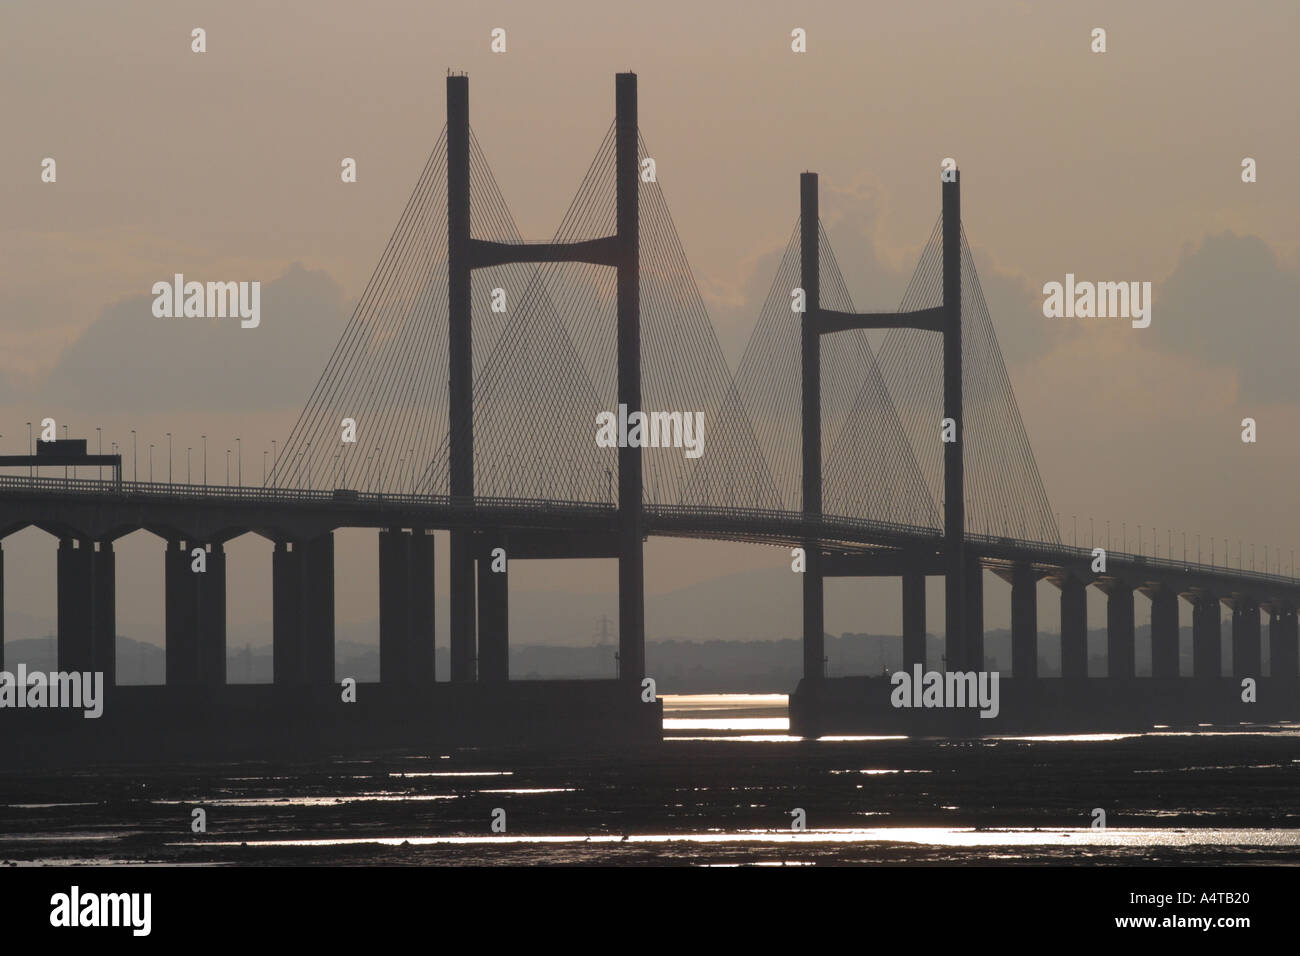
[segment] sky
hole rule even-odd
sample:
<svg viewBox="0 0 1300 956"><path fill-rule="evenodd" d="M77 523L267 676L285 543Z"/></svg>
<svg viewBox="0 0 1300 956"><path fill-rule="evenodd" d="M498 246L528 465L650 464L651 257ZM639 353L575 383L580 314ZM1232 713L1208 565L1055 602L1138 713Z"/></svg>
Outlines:
<svg viewBox="0 0 1300 956"><path fill-rule="evenodd" d="M820 173L822 217L858 308L896 308L939 209L938 162L955 156L962 171L963 218L1022 415L1064 536L1128 536L1183 532L1222 559L1223 540L1289 557L1299 539L1300 389L1292 369L1300 338L1300 204L1286 157L1300 155L1293 96L1300 80L1294 49L1300 11L1293 3L742 2L206 2L10 2L0 13L0 450L22 453L29 422L52 416L73 435L137 446L137 468L162 478L172 432L172 472L195 471L206 434L209 478L224 481L227 448L246 482L260 481L263 453L288 433L364 287L445 119L446 70L468 71L473 129L524 236L550 237L613 116L613 73L638 73L640 124L695 278L734 369L797 216L799 172ZM151 286L174 275L257 280L265 286L262 326L166 323L150 314ZM646 588L656 595L789 565L780 548L651 540ZM1140 330L1119 319L1045 319L1041 287L1070 273L1082 280L1152 282L1152 325ZM119 544L119 631L161 641L161 543L140 533ZM53 540L32 529L6 540L6 613L53 618ZM340 553L339 620L363 621L376 614L374 538L350 532ZM866 582L830 600L828 630L896 630L897 583ZM559 562L517 569L512 588L613 595L613 563ZM245 628L269 616L269 544L240 538L230 576ZM797 634L797 581L790 575L790 620L772 626ZM988 625L1006 623L1005 600L985 598ZM357 183L340 182L341 158L357 159ZM1244 417L1256 419L1258 442L1240 441ZM807 53L791 52L792 29L807 31ZM1242 183L1242 158L1256 160L1257 182ZM191 52L193 28L206 30L207 52ZM506 53L490 52L495 27L506 30ZM56 160L57 182L41 182L44 158ZM1106 30L1106 53L1091 51L1096 27Z"/></svg>

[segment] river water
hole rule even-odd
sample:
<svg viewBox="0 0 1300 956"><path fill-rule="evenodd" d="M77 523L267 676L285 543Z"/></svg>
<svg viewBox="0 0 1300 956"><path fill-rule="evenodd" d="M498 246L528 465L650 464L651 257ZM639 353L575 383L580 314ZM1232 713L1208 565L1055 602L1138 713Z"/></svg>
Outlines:
<svg viewBox="0 0 1300 956"><path fill-rule="evenodd" d="M782 695L689 695L665 697L665 739L658 747L592 753L459 750L443 753L381 753L359 758L286 762L108 765L74 771L0 774L0 859L6 863L387 864L669 863L694 865L953 862L1300 863L1300 726L1290 724L1164 732L959 740L894 737L832 737L813 741L790 737ZM205 832L194 832L195 808L203 810Z"/></svg>

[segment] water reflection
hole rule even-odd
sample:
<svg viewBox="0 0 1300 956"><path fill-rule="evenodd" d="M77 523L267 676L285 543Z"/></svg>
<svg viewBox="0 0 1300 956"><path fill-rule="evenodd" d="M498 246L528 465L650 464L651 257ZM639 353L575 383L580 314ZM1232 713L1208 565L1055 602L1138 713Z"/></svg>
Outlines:
<svg viewBox="0 0 1300 956"><path fill-rule="evenodd" d="M204 842L206 846L291 847L330 847L371 845L394 846L449 845L623 843L640 844L686 843L699 844L811 843L842 844L900 843L941 847L1111 846L1246 846L1255 847L1300 846L1300 830L1249 828L1213 829L1096 829L1092 828L1016 829L922 827L879 827L869 828L811 829L803 831L775 830L722 830L699 833L653 834L532 835L412 836Z"/></svg>

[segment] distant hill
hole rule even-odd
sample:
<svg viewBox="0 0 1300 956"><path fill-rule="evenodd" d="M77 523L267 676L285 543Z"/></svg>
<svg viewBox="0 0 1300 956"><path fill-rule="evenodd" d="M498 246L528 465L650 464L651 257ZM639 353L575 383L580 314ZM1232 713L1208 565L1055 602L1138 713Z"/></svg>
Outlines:
<svg viewBox="0 0 1300 956"><path fill-rule="evenodd" d="M647 673L656 679L659 692L750 692L785 693L794 690L802 671L801 641L793 637L776 640L647 640ZM516 679L571 678L595 679L616 677L616 637L605 644L515 644L510 651L510 675ZM900 636L847 633L826 638L828 676L868 675L894 672L903 666ZM126 685L164 683L166 654L159 646L120 635L117 639L118 682ZM339 635L336 641L336 675L370 683L379 679L379 658L376 644ZM231 683L269 683L272 679L271 645L247 643L228 647L227 678ZM22 661L31 670L51 671L57 668L55 638L47 636L5 642L5 669L12 671ZM1010 672L1010 634L1005 628L985 632L986 669ZM1059 639L1055 633L1040 634L1039 673L1043 676L1060 675ZM1089 673L1097 677L1105 673L1105 629L1089 631ZM1141 627L1136 633L1138 676L1149 675L1150 648L1149 628ZM1183 627L1180 637L1181 672L1191 673L1191 630ZM927 635L928 666L939 668L943 652L942 636ZM436 655L437 674L444 680L450 667L444 637ZM345 629L347 634L363 633L366 627L354 624Z"/></svg>

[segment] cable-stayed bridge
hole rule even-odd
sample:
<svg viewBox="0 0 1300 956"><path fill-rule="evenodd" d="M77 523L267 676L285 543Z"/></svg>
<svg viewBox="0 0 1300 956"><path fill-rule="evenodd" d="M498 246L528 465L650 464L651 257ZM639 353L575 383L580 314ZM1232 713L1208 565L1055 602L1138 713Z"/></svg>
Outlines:
<svg viewBox="0 0 1300 956"><path fill-rule="evenodd" d="M523 241L469 123L469 78L447 76L447 121L361 299L262 488L0 477L0 536L34 524L57 535L60 669L114 671L114 539L144 527L166 539L167 685L211 692L225 686L225 542L250 531L273 539L274 679L277 688L322 688L334 682L333 531L347 527L379 528L381 684L412 701L435 693L432 531L450 531L450 681L463 705L477 689L509 693L508 559L613 558L619 562L619 673L610 701L640 690L645 673L643 547L647 535L729 539L802 549L804 681L799 690L806 727L823 725L818 695L840 693L824 675L823 584L828 576L901 576L905 663L962 672L984 668L983 572L990 569L1011 583L1013 678L1023 686L1038 678L1037 582L1048 577L1061 589L1062 678L1088 678L1086 587L1107 593L1107 677L1128 684L1135 676L1134 592L1152 600L1152 679L1163 686L1179 677L1178 599L1192 603L1194 677L1221 679L1221 602L1232 607L1232 678L1262 678L1261 610L1269 613L1269 681L1286 681L1287 707L1297 701L1299 585L1295 577L1063 545L1024 428L961 222L959 174L942 177L940 214L897 310L858 311L820 221L817 175L800 175L798 218L739 368L730 370L696 286L637 122L636 76L617 75L614 120L553 238ZM598 416L661 412L665 434L681 438L683 423L701 421L700 452L596 441ZM944 660L925 660L925 577L945 579ZM193 549L205 553L204 572L193 571Z"/></svg>

